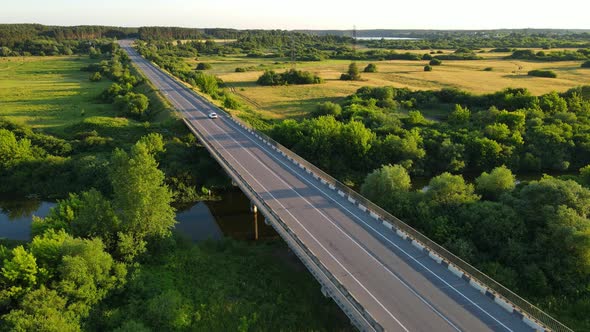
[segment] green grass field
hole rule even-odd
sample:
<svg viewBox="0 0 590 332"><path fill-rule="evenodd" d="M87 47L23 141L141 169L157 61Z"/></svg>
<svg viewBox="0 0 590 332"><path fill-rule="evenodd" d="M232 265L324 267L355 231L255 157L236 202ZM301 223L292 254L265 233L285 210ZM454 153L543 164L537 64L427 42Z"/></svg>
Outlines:
<svg viewBox="0 0 590 332"><path fill-rule="evenodd" d="M324 79L325 83L318 85L310 85L267 87L259 86L255 83L258 77L267 69L279 71L286 70L292 66L285 58L262 59L239 56L201 56L199 60L185 59L193 67L199 62L207 62L213 66L208 72L216 75L225 81L232 90L263 117L272 119L297 118L314 109L317 103L329 100L336 101L353 93L362 86L384 86L405 87L415 90L434 90L442 88L456 88L479 94L495 92L508 87L521 87L529 89L533 94L543 94L554 90L560 92L590 82L590 70L580 68L580 61L548 62L540 62L504 59L509 53L479 53L485 60L465 61L443 61L443 66L435 66L433 72L424 72L423 68L429 61L392 60L388 61L371 61L377 64L378 73L362 73L363 80L354 82L339 80L339 75L347 70L350 60L333 60L297 63L296 68L317 74ZM527 76L527 72L534 69L551 70L557 73L558 77L554 79ZM435 117L439 116L442 110L424 110L425 115ZM247 67L249 71L242 73L235 73L235 67ZM359 60L358 65L361 70L370 62ZM414 50L409 52L427 53L423 50ZM492 71L483 71L487 67L492 67Z"/></svg>
<svg viewBox="0 0 590 332"><path fill-rule="evenodd" d="M0 115L15 122L27 124L35 128L41 128L49 132L59 132L62 128L90 117L97 116L115 116L116 112L111 104L98 104L97 97L111 82L104 78L99 82L89 82L89 73L80 71L80 68L96 61L83 57L20 57L18 58L0 58Z"/></svg>

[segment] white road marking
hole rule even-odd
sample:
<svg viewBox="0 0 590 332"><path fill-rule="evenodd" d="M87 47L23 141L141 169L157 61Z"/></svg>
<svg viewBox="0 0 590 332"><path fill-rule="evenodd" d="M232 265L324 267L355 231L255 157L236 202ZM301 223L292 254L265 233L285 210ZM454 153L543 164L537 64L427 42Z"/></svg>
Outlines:
<svg viewBox="0 0 590 332"><path fill-rule="evenodd" d="M394 243L388 238L386 237L377 230L366 223L354 213L347 208L342 205L329 195L328 196L325 192L303 177L286 164L278 159L278 158L268 151L264 147L254 140L247 135L243 135L255 144L261 148L261 150L265 151L269 156L277 161L282 164L293 172L291 173L294 174L302 180L306 182L314 187L325 195L331 200L340 206L365 225L371 229L380 236L397 248L411 259L428 271L433 275L444 283L450 288L452 289L474 305L476 307L486 314L505 328L510 331L513 331L499 321L489 313L482 308L454 287L444 280L413 257L404 250ZM257 182L262 186L236 159L224 148L222 147L239 165ZM238 142L234 139L230 137L235 142L239 145L248 153L256 159L251 153ZM284 180L271 170L272 173L284 183L288 185ZM290 189L294 191L303 199L309 204L311 203L301 196L298 192L291 188ZM192 105L190 101L175 91L179 96ZM294 219L298 223L309 233L295 218L290 212L286 210ZM207 106L202 100L198 100L200 104ZM175 84L180 85L179 83L172 80ZM230 122L230 127L235 127ZM282 205L277 199L277 203ZM343 232L337 225L336 227ZM324 247L318 242L322 248ZM315 239L317 243L317 238L316 240L314 236L314 241ZM229 135L226 132L225 135ZM316 210L318 209L312 206ZM217 142L220 146L222 145ZM317 210L322 214L321 211ZM344 232L347 236L349 235ZM329 252L327 253L332 256ZM382 266L384 265L379 262ZM365 288L362 285L360 286ZM203 112L199 110L201 113ZM222 129L219 127L218 125L219 129ZM269 168L265 166L267 169ZM272 197L276 200L276 198ZM365 249L361 247L363 250ZM323 216L326 218L328 217Z"/></svg>

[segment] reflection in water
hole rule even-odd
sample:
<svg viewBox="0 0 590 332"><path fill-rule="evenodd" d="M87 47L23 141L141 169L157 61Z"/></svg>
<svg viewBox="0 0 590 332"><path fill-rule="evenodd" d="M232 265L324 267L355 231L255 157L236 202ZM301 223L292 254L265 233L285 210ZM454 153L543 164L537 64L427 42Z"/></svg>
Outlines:
<svg viewBox="0 0 590 332"><path fill-rule="evenodd" d="M32 216L44 217L48 214L51 207L55 206L55 203L42 201L33 199L23 199L19 200L0 200L0 238L4 238L14 240L21 240L25 241L30 240L31 234L31 230Z"/></svg>
<svg viewBox="0 0 590 332"><path fill-rule="evenodd" d="M208 239L219 240L225 236L240 240L248 240L277 238L277 234L272 227L265 224L263 217L259 212L255 223L255 216L250 210L250 202L240 190L234 189L222 193L220 201L198 202L187 208L178 211L175 231L187 237L196 242ZM56 205L55 203L23 198L19 200L0 200L0 238L16 240L30 240L32 216L44 217L48 215L50 208ZM256 223L258 227L258 236L256 236Z"/></svg>

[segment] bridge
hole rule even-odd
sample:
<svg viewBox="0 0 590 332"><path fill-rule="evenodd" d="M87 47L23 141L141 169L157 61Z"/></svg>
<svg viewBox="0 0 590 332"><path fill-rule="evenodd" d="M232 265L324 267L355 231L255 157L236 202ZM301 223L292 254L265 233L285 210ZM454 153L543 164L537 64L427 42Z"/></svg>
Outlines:
<svg viewBox="0 0 590 332"><path fill-rule="evenodd" d="M322 293L336 302L360 331L572 331L543 312L349 188L273 140L219 109L167 73L143 58L132 47L132 41L120 41L121 46L127 51L135 65L175 107L188 127L280 235L322 286ZM220 114L218 119L207 118L212 111Z"/></svg>

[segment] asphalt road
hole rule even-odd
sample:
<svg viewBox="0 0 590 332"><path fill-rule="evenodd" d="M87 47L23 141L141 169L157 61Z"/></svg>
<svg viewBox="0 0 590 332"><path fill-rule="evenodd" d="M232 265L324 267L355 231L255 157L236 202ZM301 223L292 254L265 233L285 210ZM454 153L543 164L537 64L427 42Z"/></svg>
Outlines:
<svg viewBox="0 0 590 332"><path fill-rule="evenodd" d="M364 307L372 317L388 331L532 331L517 316L506 311L441 265L360 210L354 205L293 164L222 114L205 100L191 92L137 54L130 46L131 41L121 41L121 45L130 55L133 61L178 110L184 114L211 145L215 147L233 167L281 218L298 237ZM209 112L219 112L220 118L208 119Z"/></svg>

